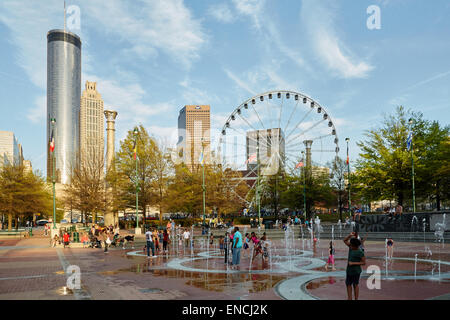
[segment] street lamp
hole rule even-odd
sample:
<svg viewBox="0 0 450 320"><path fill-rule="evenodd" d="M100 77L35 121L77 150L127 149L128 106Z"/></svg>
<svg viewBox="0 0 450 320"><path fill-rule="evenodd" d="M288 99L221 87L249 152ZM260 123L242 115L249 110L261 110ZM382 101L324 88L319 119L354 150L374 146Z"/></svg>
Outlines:
<svg viewBox="0 0 450 320"><path fill-rule="evenodd" d="M204 140L202 136L201 140L202 150L202 155L201 159L202 163L201 162L202 168L202 183L203 201L203 226L205 226L205 195L206 191L205 180L205 175L204 156L205 158L204 151Z"/></svg>
<svg viewBox="0 0 450 320"><path fill-rule="evenodd" d="M51 118L50 120L52 128L52 137L53 141L50 142L53 143L53 147L51 152L52 156L52 176L53 196L53 229L56 229L56 206L55 187L55 182L56 184L55 177L55 158L54 145L55 147L54 139L55 141L54 131L56 120L55 118Z"/></svg>
<svg viewBox="0 0 450 320"><path fill-rule="evenodd" d="M414 121L411 117L408 121L409 125L409 133L408 142L409 142L407 146L411 151L411 155L412 171L411 176L412 174L412 184L413 202L413 210L414 214L416 211L415 192L415 177L414 168L413 149L413 141L412 126L414 123Z"/></svg>
<svg viewBox="0 0 450 320"><path fill-rule="evenodd" d="M348 208L350 214L351 212L351 190L350 173L349 156L349 144L350 138L346 138L345 140L347 143L347 158L346 163L347 161L348 177Z"/></svg>
<svg viewBox="0 0 450 320"><path fill-rule="evenodd" d="M304 162L303 164L303 185L304 183L303 192L303 214L306 220L306 167ZM301 151L302 157L302 162L304 161L305 153L304 151Z"/></svg>
<svg viewBox="0 0 450 320"><path fill-rule="evenodd" d="M136 187L136 233L139 227L138 208L138 193L139 189L138 182L138 169L137 150L137 139L139 132L137 127L136 126L133 132L135 138L134 143L134 153L136 169L136 179L135 183Z"/></svg>
<svg viewBox="0 0 450 320"><path fill-rule="evenodd" d="M258 214L258 230L260 230L261 226L261 211L260 186L260 166L259 147L259 143L256 148L257 152L256 157L257 155L257 165L258 169L257 176L257 189L256 187L257 192L257 196Z"/></svg>

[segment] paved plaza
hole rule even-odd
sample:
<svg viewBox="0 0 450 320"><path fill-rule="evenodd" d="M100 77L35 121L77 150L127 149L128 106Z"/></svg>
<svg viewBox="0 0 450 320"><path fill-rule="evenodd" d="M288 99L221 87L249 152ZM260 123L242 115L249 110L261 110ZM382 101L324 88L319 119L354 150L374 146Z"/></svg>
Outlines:
<svg viewBox="0 0 450 320"><path fill-rule="evenodd" d="M342 241L336 239L336 271L325 271L324 267L328 255L327 251L329 240L323 239L312 245L310 239L293 239L288 247L284 239L272 240L269 258L264 262L259 255L250 265L250 251L242 252L240 270L232 270L225 264L216 243L209 247L205 241L196 240L193 247L171 246L170 254L160 254L148 259L143 251L143 240L137 240L133 248L110 248L107 254L101 249L76 247L66 248L61 247L51 248L47 237L43 236L41 231L36 231L32 238L0 240L0 300L18 299L83 300L117 300L121 299L156 300L227 300L332 299L343 300L347 298L344 284L348 250ZM390 299L397 300L450 299L450 251L447 244L410 242L396 242L393 259L389 260L386 268L384 242L368 240L365 244L365 252L367 259L366 270L369 265L377 265L381 271L381 289L369 290L366 284L368 273L363 273L360 284L360 299ZM65 289L68 275L64 271L71 265L79 266L81 273L81 288L73 291Z"/></svg>

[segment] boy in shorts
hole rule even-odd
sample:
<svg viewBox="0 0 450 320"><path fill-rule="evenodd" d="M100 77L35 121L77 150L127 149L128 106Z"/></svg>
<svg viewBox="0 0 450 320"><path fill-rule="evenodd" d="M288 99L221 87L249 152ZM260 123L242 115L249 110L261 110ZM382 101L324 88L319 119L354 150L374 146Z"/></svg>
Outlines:
<svg viewBox="0 0 450 320"><path fill-rule="evenodd" d="M345 238L344 242L349 248L348 263L346 271L346 281L348 300L352 300L352 285L354 289L354 294L355 300L358 300L359 292L359 281L362 270L361 266L365 264L366 260L364 254L364 252L360 249L361 241L355 237L355 233L353 232Z"/></svg>

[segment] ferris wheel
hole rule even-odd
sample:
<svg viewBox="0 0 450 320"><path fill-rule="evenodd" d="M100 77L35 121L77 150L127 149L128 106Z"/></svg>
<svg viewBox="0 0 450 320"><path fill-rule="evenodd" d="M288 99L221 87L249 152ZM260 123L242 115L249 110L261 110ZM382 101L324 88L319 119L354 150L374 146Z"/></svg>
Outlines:
<svg viewBox="0 0 450 320"><path fill-rule="evenodd" d="M235 108L224 124L216 148L224 169L231 169L241 173L240 177L236 179L236 186L243 181L248 181L250 187L249 194L256 184L250 182L257 178L265 179L285 173L297 175L302 167L308 167L313 170L327 172L327 164L334 163L339 155L339 141L334 123L329 113L318 102L303 94L285 90L279 90L262 93L248 99ZM238 195L248 206L254 201L244 195Z"/></svg>

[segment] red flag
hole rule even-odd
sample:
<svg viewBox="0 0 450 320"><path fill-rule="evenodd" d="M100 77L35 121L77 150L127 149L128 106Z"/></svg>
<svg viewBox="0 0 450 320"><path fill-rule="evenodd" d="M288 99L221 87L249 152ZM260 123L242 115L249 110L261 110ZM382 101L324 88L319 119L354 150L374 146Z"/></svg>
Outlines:
<svg viewBox="0 0 450 320"><path fill-rule="evenodd" d="M346 164L348 165L349 163L349 156L347 156Z"/></svg>
<svg viewBox="0 0 450 320"><path fill-rule="evenodd" d="M49 147L50 145L50 152L53 152L55 148L55 143L53 131L52 129L50 141Z"/></svg>
<svg viewBox="0 0 450 320"><path fill-rule="evenodd" d="M296 169L304 166L304 163L303 162L299 162L296 166L295 169L296 167Z"/></svg>

